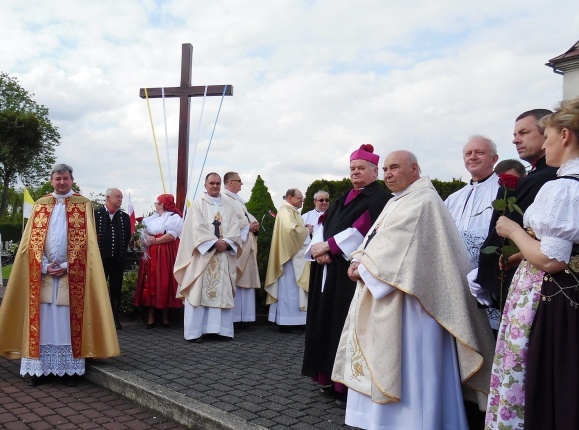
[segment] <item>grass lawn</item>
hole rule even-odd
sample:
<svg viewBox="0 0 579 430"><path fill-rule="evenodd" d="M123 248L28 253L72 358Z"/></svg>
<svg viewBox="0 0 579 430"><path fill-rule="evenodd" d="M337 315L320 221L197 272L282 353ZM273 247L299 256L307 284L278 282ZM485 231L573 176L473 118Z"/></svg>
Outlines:
<svg viewBox="0 0 579 430"><path fill-rule="evenodd" d="M2 278L4 279L8 279L10 272L12 268L12 266L11 264L2 267Z"/></svg>

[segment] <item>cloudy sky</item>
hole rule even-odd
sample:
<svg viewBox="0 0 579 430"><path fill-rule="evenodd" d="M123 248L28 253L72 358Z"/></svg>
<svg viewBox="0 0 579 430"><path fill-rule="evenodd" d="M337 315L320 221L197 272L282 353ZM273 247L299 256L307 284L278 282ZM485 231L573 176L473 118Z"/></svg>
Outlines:
<svg viewBox="0 0 579 430"><path fill-rule="evenodd" d="M203 172L237 170L245 183L241 196L247 198L258 174L262 176L277 204L288 187L306 188L315 178L340 179L348 175L349 154L363 143L372 143L382 158L393 149L409 149L417 154L424 174L443 180L466 177L460 149L471 134L484 134L496 141L501 159L517 157L511 141L514 118L522 111L537 107L553 107L562 96L562 77L543 64L567 50L579 39L579 9L576 0L545 1L387 0L98 0L3 0L0 6L0 70L17 78L24 88L35 94L35 100L49 108L51 119L62 135L56 158L75 168L75 179L86 196L114 186L131 195L138 215L150 211L156 196L163 192L146 101L138 97L140 88L179 86L182 42L194 44L192 85L231 84L235 95L225 98L216 124L221 97L192 98L191 115L192 197L214 126L215 131ZM155 99L150 104L167 190L175 192L178 99Z"/></svg>

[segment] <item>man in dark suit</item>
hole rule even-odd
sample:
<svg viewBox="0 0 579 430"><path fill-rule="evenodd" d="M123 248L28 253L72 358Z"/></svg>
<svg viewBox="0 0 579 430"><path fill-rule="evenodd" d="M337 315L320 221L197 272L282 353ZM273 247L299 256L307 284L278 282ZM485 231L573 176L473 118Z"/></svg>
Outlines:
<svg viewBox="0 0 579 430"><path fill-rule="evenodd" d="M106 278L109 284L111 302L116 330L122 329L120 318L120 313L122 286L125 261L127 250L131 236L130 216L120 210L122 203L123 195L121 191L115 188L109 188L105 194L105 206L95 210L95 221L97 233L99 249L105 273Z"/></svg>
<svg viewBox="0 0 579 430"><path fill-rule="evenodd" d="M533 202L539 190L546 182L556 178L556 168L546 166L545 153L542 147L545 140L544 130L538 123L541 118L553 112L546 109L534 109L523 113L516 118L513 143L516 147L520 158L531 164L531 169L526 177L521 179L515 190L508 190L507 197L515 196L517 205L524 212ZM505 302L508 290L516 269L520 260L520 254L510 257L504 275L501 295L501 271L499 267L499 257L496 253L488 254L481 253L479 259L478 274L474 271L469 274L469 283L471 291L480 302L498 309ZM502 247L504 239L497 235L495 227L500 214L494 211L489 228L489 233L481 249L490 246ZM523 216L514 211L507 214L509 218L523 226ZM496 198L504 198L504 189L500 188ZM494 315L498 317L498 311Z"/></svg>

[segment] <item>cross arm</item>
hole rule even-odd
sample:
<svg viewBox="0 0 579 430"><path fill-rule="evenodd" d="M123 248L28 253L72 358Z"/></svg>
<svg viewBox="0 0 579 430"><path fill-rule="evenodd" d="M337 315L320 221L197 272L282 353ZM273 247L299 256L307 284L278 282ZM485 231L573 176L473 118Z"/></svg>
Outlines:
<svg viewBox="0 0 579 430"><path fill-rule="evenodd" d="M196 97L202 97L205 93L205 86L192 86L188 87L164 87L164 93L165 97L179 97L183 96ZM207 88L207 96L222 96L224 91L225 85L209 85ZM148 96L150 98L162 98L162 88L147 88ZM226 96L233 96L233 86L227 85L225 93ZM139 94L141 98L145 98L145 93L144 88L141 88Z"/></svg>

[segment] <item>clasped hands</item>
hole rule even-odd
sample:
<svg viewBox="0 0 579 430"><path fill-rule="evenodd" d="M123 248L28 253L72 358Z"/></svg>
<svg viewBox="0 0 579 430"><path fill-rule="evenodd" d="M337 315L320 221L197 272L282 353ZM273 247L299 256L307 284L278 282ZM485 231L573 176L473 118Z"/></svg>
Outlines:
<svg viewBox="0 0 579 430"><path fill-rule="evenodd" d="M321 242L313 245L310 251L312 256L318 264L328 264L332 262L329 244L326 242Z"/></svg>
<svg viewBox="0 0 579 430"><path fill-rule="evenodd" d="M227 250L228 244L225 240L221 239L218 239L214 244L216 251L221 252L223 252Z"/></svg>
<svg viewBox="0 0 579 430"><path fill-rule="evenodd" d="M254 233L258 231L259 229L259 223L256 221L254 221L249 224L250 227L249 228L250 232Z"/></svg>
<svg viewBox="0 0 579 430"><path fill-rule="evenodd" d="M348 269L347 273L350 279L355 282L361 281L362 279L359 274L358 267L361 263L358 261L352 261Z"/></svg>
<svg viewBox="0 0 579 430"><path fill-rule="evenodd" d="M54 277L60 277L64 276L67 272L67 269L60 267L60 263L59 262L55 260L48 265L47 270L47 274Z"/></svg>

